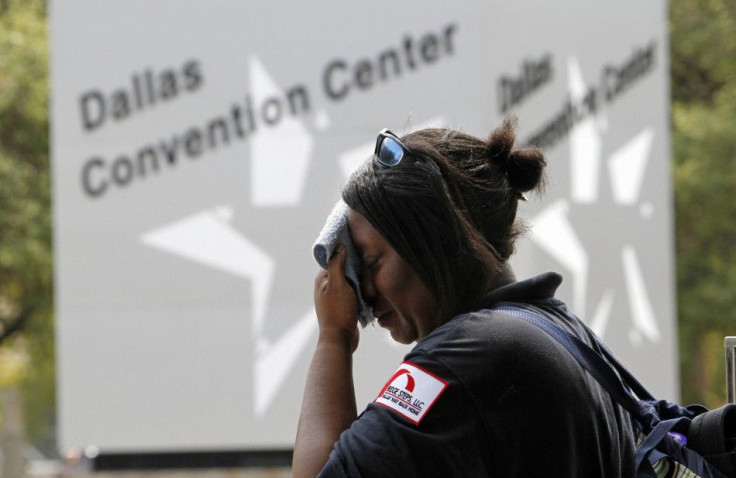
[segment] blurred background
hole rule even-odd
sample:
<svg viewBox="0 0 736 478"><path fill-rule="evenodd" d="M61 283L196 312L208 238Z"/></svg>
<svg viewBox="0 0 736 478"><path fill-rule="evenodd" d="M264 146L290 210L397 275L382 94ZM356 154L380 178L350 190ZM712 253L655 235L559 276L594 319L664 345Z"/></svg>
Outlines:
<svg viewBox="0 0 736 478"><path fill-rule="evenodd" d="M0 0L0 403L0 462L7 477L19 473L60 475L65 459L77 467L84 459L80 456L60 456L57 435L54 290L54 256L52 252L52 204L50 155L49 52L55 45L49 41L49 6L42 0ZM676 281L677 352L679 361L679 402L717 407L726 401L723 336L736 335L736 200L736 82L736 3L732 0L671 0L668 4L669 66L672 196L674 215L674 258ZM257 476L278 476L286 470L273 469ZM314 235L310 232L303 240L308 244ZM22 456L23 464L18 464L16 456Z"/></svg>

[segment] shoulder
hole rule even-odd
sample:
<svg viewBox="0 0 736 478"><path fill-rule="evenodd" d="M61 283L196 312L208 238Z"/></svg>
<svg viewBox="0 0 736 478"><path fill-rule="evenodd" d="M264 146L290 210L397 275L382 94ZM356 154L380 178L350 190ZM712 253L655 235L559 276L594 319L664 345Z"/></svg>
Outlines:
<svg viewBox="0 0 736 478"><path fill-rule="evenodd" d="M485 429L485 425L465 388L445 366L425 354L415 353L412 358L401 363L393 373L388 373L385 385L379 390L376 398L342 436L336 444L328 464L331 469L345 470L348 476L489 476L491 470L490 447Z"/></svg>
<svg viewBox="0 0 736 478"><path fill-rule="evenodd" d="M453 357L470 360L483 358L487 359L502 360L506 358L521 358L529 354L531 359L540 354L544 355L561 353L562 350L554 340L536 326L506 313L492 309L484 309L457 316L431 333L406 356L410 359L414 355L431 357L447 365L447 360Z"/></svg>
<svg viewBox="0 0 736 478"><path fill-rule="evenodd" d="M509 400L516 400L518 405L524 403L531 404L538 400L565 399L564 395L575 389L589 388L585 373L576 361L560 344L539 328L523 320L492 309L486 309L458 316L431 334L408 355L406 359L438 364L480 402L502 404ZM547 392L544 397L539 395L539 390Z"/></svg>

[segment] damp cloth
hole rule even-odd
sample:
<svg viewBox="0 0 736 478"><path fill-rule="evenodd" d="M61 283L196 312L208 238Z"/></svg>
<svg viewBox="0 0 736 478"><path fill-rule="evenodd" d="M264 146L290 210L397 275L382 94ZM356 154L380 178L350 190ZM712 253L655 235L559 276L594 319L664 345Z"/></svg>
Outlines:
<svg viewBox="0 0 736 478"><path fill-rule="evenodd" d="M347 219L348 206L341 198L329 214L323 227L313 246L313 254L318 264L325 270L330 259L335 252L338 245L342 244L346 250L345 274L348 282L356 292L359 305L359 321L364 328L373 318L372 308L365 301L362 295L359 280L359 274L361 262L349 231Z"/></svg>

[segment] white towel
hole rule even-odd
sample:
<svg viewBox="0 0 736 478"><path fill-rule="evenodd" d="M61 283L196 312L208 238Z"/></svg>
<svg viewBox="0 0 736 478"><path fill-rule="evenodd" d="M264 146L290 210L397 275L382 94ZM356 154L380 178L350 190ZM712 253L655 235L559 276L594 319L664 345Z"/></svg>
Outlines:
<svg viewBox="0 0 736 478"><path fill-rule="evenodd" d="M348 228L347 216L348 206L341 198L336 204L327 219L313 247L313 254L318 264L325 269L337 246L342 243L346 250L345 276L348 282L355 290L359 304L359 321L364 328L373 318L372 308L367 304L363 298L359 282L360 260Z"/></svg>

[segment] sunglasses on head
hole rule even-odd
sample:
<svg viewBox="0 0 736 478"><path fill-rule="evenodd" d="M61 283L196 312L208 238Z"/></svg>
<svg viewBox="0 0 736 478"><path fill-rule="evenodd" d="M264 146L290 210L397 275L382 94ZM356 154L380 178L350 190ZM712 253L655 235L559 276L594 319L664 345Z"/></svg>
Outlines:
<svg viewBox="0 0 736 478"><path fill-rule="evenodd" d="M413 154L399 139L399 138L388 129L384 129L378 134L374 154L375 159L382 165L389 167L395 166L401 163L404 158Z"/></svg>
<svg viewBox="0 0 736 478"><path fill-rule="evenodd" d="M397 136L387 129L383 129L379 133L377 137L374 154L374 159L380 164L387 167L391 167L399 165L407 156L412 156L417 159L419 157L415 154L401 142ZM517 192L518 199L522 201L528 201L523 192Z"/></svg>

